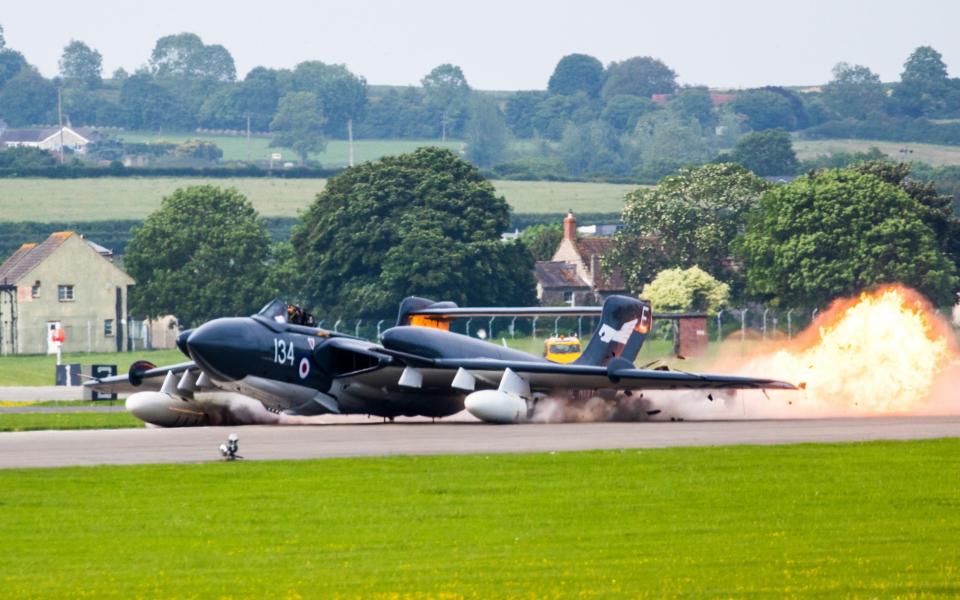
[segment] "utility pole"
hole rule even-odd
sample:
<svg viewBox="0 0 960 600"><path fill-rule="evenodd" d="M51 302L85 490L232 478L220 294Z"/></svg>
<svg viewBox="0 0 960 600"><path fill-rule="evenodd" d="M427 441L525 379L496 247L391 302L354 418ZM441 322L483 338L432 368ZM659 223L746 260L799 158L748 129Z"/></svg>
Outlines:
<svg viewBox="0 0 960 600"><path fill-rule="evenodd" d="M59 154L61 167L64 163L64 154L63 131L62 101L62 86L58 86L58 112L59 134L59 140L60 150Z"/></svg>

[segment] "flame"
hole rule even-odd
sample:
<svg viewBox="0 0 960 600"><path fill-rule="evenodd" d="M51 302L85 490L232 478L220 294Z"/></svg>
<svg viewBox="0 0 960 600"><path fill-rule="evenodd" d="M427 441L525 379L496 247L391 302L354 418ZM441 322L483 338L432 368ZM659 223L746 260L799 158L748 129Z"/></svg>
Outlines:
<svg viewBox="0 0 960 600"><path fill-rule="evenodd" d="M949 327L918 292L901 286L887 286L874 291L862 293L858 298L837 301L826 311L794 342L774 353L751 359L744 372L782 379L801 385L805 390L797 402L813 410L870 414L904 413L921 409L931 400L938 376L956 359L955 339Z"/></svg>

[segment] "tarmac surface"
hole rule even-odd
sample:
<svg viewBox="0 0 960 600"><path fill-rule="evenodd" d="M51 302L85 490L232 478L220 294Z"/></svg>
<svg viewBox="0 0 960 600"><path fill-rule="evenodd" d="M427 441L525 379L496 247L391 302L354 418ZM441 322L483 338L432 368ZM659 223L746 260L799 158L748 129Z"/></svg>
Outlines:
<svg viewBox="0 0 960 600"><path fill-rule="evenodd" d="M247 460L301 459L370 456L536 452L747 444L771 445L811 442L849 442L879 440L901 440L960 437L960 417L953 416L894 417L776 420L534 424L524 425L491 425L467 421L443 422L415 421L390 424L364 419L305 426L267 426L51 431L0 433L0 468L73 466L82 465L209 462L221 460L218 449L230 433L239 434L239 454Z"/></svg>

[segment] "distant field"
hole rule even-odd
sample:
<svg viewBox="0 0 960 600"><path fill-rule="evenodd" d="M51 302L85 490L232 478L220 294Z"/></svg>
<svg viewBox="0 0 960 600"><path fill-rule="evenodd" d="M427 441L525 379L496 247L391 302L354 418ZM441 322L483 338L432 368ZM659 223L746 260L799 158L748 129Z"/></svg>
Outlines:
<svg viewBox="0 0 960 600"><path fill-rule="evenodd" d="M37 386L54 385L56 358L52 355L18 355L18 356L0 356L0 386ZM125 353L65 353L62 358L64 363L79 363L83 365L100 364L117 364L119 373L124 374L135 360L146 359L158 365L171 364L188 360L179 350L162 350L150 352L140 351ZM0 401L7 400L0 390Z"/></svg>
<svg viewBox="0 0 960 600"><path fill-rule="evenodd" d="M189 139L200 139L212 141L224 151L223 160L234 160L269 161L272 153L282 153L281 161L299 162L299 157L290 149L269 147L270 137L251 137L248 143L245 137L179 132L158 134L145 132L119 132L118 137L128 142L159 142L180 143ZM443 142L439 140L354 140L355 163L378 159L384 156L399 154L412 151L423 146L435 146L448 148L455 152L463 151L464 143L458 140ZM349 152L348 142L343 140L330 140L324 153L311 153L310 158L319 161L325 168L348 166Z"/></svg>
<svg viewBox="0 0 960 600"><path fill-rule="evenodd" d="M960 592L959 440L917 442L774 446L746 446L515 455L442 456L1 470L0 584L4 597L327 598L394 598L881 597L956 597Z"/></svg>
<svg viewBox="0 0 960 600"><path fill-rule="evenodd" d="M326 183L323 179L236 178L214 179L192 178L112 178L78 179L0 179L0 221L93 221L119 219L143 219L160 206L161 199L178 188L194 185L212 185L236 188L248 197L263 217L295 216L306 208ZM493 181L498 191L504 195L516 213L560 213L570 209L579 212L619 212L622 208L624 195L639 186L617 184L564 182Z"/></svg>
<svg viewBox="0 0 960 600"><path fill-rule="evenodd" d="M800 161L837 152L846 152L850 153L865 152L874 147L879 149L892 159L899 160L924 162L935 166L944 165L960 165L960 146L938 145L930 144L899 142L891 142L854 139L838 139L834 140L795 140L792 145Z"/></svg>

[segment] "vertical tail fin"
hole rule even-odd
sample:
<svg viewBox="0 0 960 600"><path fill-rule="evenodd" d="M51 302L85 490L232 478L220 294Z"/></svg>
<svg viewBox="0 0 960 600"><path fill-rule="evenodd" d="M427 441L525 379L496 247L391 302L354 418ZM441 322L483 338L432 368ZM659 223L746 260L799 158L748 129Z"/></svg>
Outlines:
<svg viewBox="0 0 960 600"><path fill-rule="evenodd" d="M412 296L406 298L401 302L396 326L415 325L430 326L445 329L449 329L449 318L445 318L441 317L433 318L424 317L410 314L413 312L428 308L457 308L457 304L453 302L449 301L436 302L432 300L419 297Z"/></svg>
<svg viewBox="0 0 960 600"><path fill-rule="evenodd" d="M652 310L649 302L625 296L610 296L604 301L600 322L582 355L576 360L575 364L595 366L606 366L613 358L621 358L633 363L647 335L652 327Z"/></svg>

